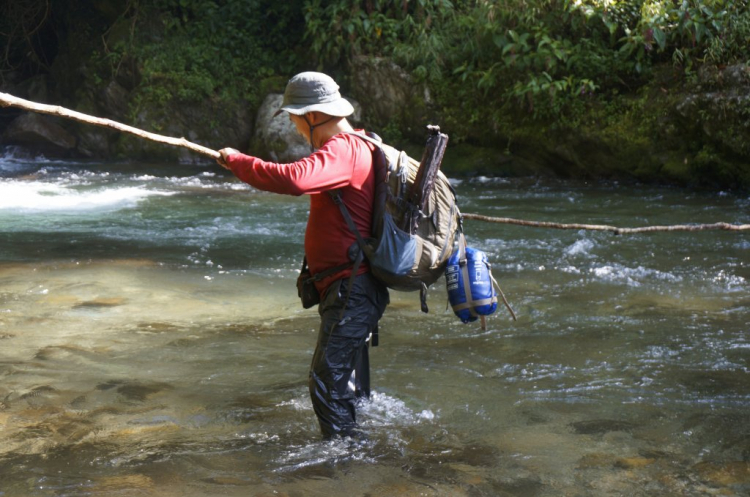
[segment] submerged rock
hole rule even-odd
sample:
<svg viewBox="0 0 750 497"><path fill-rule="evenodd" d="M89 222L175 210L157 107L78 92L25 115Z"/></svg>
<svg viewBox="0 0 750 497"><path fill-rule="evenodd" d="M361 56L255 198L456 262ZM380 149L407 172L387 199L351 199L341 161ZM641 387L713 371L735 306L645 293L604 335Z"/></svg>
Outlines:
<svg viewBox="0 0 750 497"><path fill-rule="evenodd" d="M134 383L127 383L117 388L117 392L127 398L128 400L143 401L167 389L172 389L170 385L163 383L146 384Z"/></svg>
<svg viewBox="0 0 750 497"><path fill-rule="evenodd" d="M472 466L484 466L491 467L496 465L499 457L499 450L495 447L487 445L474 444L459 448L458 450L452 450L439 458L449 462L460 462Z"/></svg>
<svg viewBox="0 0 750 497"><path fill-rule="evenodd" d="M599 453L589 453L580 458L577 465L577 469L586 469L610 467L616 463L617 457L611 454Z"/></svg>
<svg viewBox="0 0 750 497"><path fill-rule="evenodd" d="M112 476L100 478L94 481L92 486L86 490L88 494L95 495L107 495L131 493L142 494L145 492L151 492L155 486L153 481L150 477L140 474L130 474L132 475Z"/></svg>
<svg viewBox="0 0 750 497"><path fill-rule="evenodd" d="M43 395L56 392L56 390L54 387L47 385L43 385L34 388L31 390L19 396L19 399L28 399L43 396Z"/></svg>
<svg viewBox="0 0 750 497"><path fill-rule="evenodd" d="M520 478L507 481L501 481L493 483L493 488L497 493L497 495L507 496L532 497L539 495L546 495L549 490L538 478Z"/></svg>
<svg viewBox="0 0 750 497"><path fill-rule="evenodd" d="M614 466L621 469L633 469L642 468L652 464L657 461L653 458L639 457L625 457L623 458L619 458L615 461Z"/></svg>
<svg viewBox="0 0 750 497"><path fill-rule="evenodd" d="M256 484L252 481L233 477L211 477L200 480L206 483L217 485L230 486L248 486Z"/></svg>
<svg viewBox="0 0 750 497"><path fill-rule="evenodd" d="M489 495L482 493L473 493L465 490L458 485L432 482L404 481L398 481L390 483L377 485L367 490L363 495L370 497L425 497L442 496L465 497L472 495Z"/></svg>
<svg viewBox="0 0 750 497"><path fill-rule="evenodd" d="M123 298L97 298L91 300L80 302L72 306L75 308L99 308L114 307L123 305L127 301Z"/></svg>
<svg viewBox="0 0 750 497"><path fill-rule="evenodd" d="M721 485L750 485L750 462L744 461L732 461L725 463L715 463L705 462L697 464L693 468L700 476L704 480L710 483Z"/></svg>
<svg viewBox="0 0 750 497"><path fill-rule="evenodd" d="M615 432L619 431L630 432L637 426L632 423L624 421L601 419L603 420L590 420L571 423L570 425L576 434L585 434L589 435L596 434L604 434L610 432Z"/></svg>
<svg viewBox="0 0 750 497"><path fill-rule="evenodd" d="M146 384L134 381L116 380L110 380L110 381L97 385L96 390L105 391L115 388L117 393L123 396L128 400L135 401L143 401L165 390L172 389L172 386L166 383L158 382L154 382Z"/></svg>

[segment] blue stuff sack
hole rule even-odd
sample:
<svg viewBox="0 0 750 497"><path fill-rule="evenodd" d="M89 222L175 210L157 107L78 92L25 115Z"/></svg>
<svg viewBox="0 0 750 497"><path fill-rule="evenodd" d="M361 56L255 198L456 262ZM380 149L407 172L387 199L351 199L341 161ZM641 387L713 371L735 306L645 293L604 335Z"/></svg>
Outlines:
<svg viewBox="0 0 750 497"><path fill-rule="evenodd" d="M490 271L490 265L484 252L466 246L465 240L461 232L458 249L449 258L445 272L447 290L450 304L455 314L465 323L476 321L480 315L491 315L497 310L498 295L493 284L497 285Z"/></svg>
<svg viewBox="0 0 750 497"><path fill-rule="evenodd" d="M417 252L417 242L416 238L398 228L392 218L391 214L386 212L383 216L383 230L380 242L372 256L369 259L372 265L380 270L394 277L402 277L410 273L414 266Z"/></svg>

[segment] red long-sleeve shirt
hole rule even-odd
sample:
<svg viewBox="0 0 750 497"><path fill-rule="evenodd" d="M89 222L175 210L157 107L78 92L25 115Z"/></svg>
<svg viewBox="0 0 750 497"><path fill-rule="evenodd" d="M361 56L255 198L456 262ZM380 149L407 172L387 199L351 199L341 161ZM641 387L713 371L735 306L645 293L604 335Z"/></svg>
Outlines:
<svg viewBox="0 0 750 497"><path fill-rule="evenodd" d="M341 133L331 138L318 150L309 156L296 162L284 164L267 162L255 157L238 153L227 156L227 164L238 178L256 188L271 192L298 196L304 194L310 195L310 210L304 245L310 271L315 274L329 268L349 262L348 249L357 239L348 227L339 208L326 191L340 189L345 204L361 235L365 238L370 237L374 194L373 145L349 133ZM335 280L351 275L351 269L346 269L318 282L316 286L321 293ZM357 273L364 273L368 269L364 262Z"/></svg>

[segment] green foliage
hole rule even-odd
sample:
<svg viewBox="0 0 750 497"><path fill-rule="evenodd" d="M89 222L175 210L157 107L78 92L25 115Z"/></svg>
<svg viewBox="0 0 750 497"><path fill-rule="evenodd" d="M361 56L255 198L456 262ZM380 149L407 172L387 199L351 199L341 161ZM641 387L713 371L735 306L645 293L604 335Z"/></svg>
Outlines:
<svg viewBox="0 0 750 497"><path fill-rule="evenodd" d="M432 27L452 12L453 6L449 0L368 0L363 2L356 0L306 0L304 5L305 19L305 40L310 44L312 57L317 61L319 67L332 66L348 62L353 56L362 54L384 56L389 56L402 44L411 42L416 36L430 31Z"/></svg>
<svg viewBox="0 0 750 497"><path fill-rule="evenodd" d="M608 8L609 2L598 0L589 0L587 14L593 19L600 19L609 28L611 33L620 35L618 42L620 53L632 64L635 72L642 72L648 63L664 54L670 56L673 61L689 70L695 61L702 61L712 40L719 38L726 32L726 21L729 17L730 10L737 10L737 3L723 0L694 1L648 0L637 2L623 2ZM623 14L627 14L627 22L617 21L623 18Z"/></svg>
<svg viewBox="0 0 750 497"><path fill-rule="evenodd" d="M650 80L653 64L673 63L679 70L689 74L702 62L725 64L749 58L750 20L746 1L716 0L482 0L431 0L405 1L307 0L305 4L306 37L320 66L340 64L359 54L392 56L420 81L427 81L444 107L442 114L460 128L459 135L476 134L476 126L489 124L493 131L513 132L507 126L521 118L535 120L556 120L558 125L575 125L582 108L589 103L593 95L635 90Z"/></svg>
<svg viewBox="0 0 750 497"><path fill-rule="evenodd" d="M230 101L247 101L254 106L263 95L260 91L260 82L279 74L289 75L300 62L295 49L303 33L300 1L277 2L270 0L142 0L130 15L136 36L118 41L102 55L102 60L111 62L131 57L139 61L141 83L136 90L138 105L161 108L171 103L203 101L207 99Z"/></svg>

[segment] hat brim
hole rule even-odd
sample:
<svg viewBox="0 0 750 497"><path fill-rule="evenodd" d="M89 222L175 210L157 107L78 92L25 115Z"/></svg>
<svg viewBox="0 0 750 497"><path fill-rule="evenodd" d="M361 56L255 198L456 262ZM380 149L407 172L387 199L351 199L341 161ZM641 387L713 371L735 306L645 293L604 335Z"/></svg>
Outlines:
<svg viewBox="0 0 750 497"><path fill-rule="evenodd" d="M309 105L299 104L291 104L283 106L274 113L274 118L284 111L285 111L291 114L302 115L312 112L321 112L331 116L340 117L347 117L354 113L354 108L344 97L334 102L329 102Z"/></svg>

